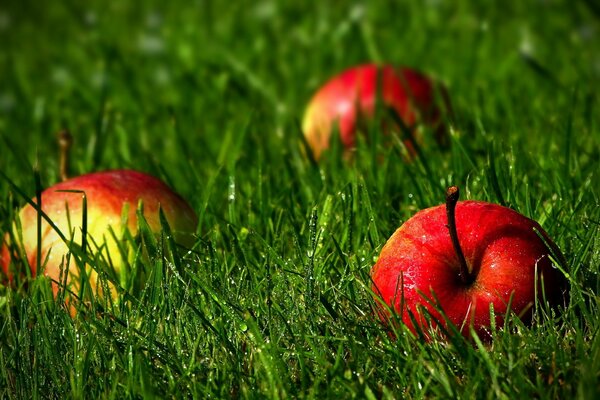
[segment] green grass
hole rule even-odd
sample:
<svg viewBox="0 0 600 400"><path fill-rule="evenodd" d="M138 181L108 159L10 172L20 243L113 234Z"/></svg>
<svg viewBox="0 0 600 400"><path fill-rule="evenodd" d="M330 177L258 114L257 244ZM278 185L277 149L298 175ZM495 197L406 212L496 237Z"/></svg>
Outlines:
<svg viewBox="0 0 600 400"><path fill-rule="evenodd" d="M600 121L600 13L592 1L447 2L434 0L408 2L303 3L267 1L213 2L4 2L0 7L0 170L30 197L35 195L36 175L46 187L58 181L56 131L66 127L74 133L73 170L76 174L112 168L134 168L163 178L192 204L201 221L192 254L169 256L169 242L159 242L143 263L149 274L148 284L125 301L100 313L90 310L72 319L65 307L54 301L48 283L41 278L15 289L0 287L0 398L136 398L140 397L245 398L311 397L316 398L597 398L600 393L600 201L599 197ZM505 204L540 222L567 257L571 304L561 313L538 313L538 324L527 328L515 320L497 332L490 346L456 338L425 343L399 328L395 341L374 317L369 271L388 236L417 210L442 203L446 185L460 185L464 197ZM366 61L387 61L419 68L447 84L456 114L449 151L426 145L421 158L406 164L396 147L361 146L352 163L344 162L336 148L317 166L304 156L299 125L306 102L320 83L346 67ZM0 179L0 234L7 232L17 209L26 202L5 179Z"/></svg>

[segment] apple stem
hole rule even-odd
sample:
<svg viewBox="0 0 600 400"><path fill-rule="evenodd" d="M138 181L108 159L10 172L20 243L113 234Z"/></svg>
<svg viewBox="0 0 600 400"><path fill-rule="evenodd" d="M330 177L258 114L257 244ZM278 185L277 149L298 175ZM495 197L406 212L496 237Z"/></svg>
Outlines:
<svg viewBox="0 0 600 400"><path fill-rule="evenodd" d="M456 226L455 215L455 211L456 205L459 199L459 188L456 186L450 186L446 192L446 211L448 224L447 225L454 249L460 264L460 269L459 273L461 281L466 285L472 284L473 280L469 268L459 242Z"/></svg>
<svg viewBox="0 0 600 400"><path fill-rule="evenodd" d="M58 140L60 151L60 160L59 171L61 180L65 181L69 179L69 157L70 149L73 140L72 136L68 130L64 129L59 132L58 136Z"/></svg>

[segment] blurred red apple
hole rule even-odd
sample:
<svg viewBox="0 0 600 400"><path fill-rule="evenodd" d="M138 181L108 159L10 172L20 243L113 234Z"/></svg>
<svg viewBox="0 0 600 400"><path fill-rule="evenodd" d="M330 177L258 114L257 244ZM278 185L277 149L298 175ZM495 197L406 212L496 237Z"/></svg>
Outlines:
<svg viewBox="0 0 600 400"><path fill-rule="evenodd" d="M511 209L499 205L478 201L458 201L458 189L453 187L448 190L447 204L420 211L402 225L386 243L371 273L375 293L380 295L383 301L398 312L404 324L415 333L417 324L422 332L437 326L437 321L446 327L446 323L436 306L442 309L450 322L460 329L464 336L470 336L469 326L483 339L489 339L490 317L490 305L493 305L496 326L501 327L508 308L526 322L530 321L535 300L544 297L553 307L564 302L567 287L564 275L552 264L551 253L563 257L539 224ZM427 313L433 317L430 326L426 317ZM455 245L452 236L457 240Z"/></svg>
<svg viewBox="0 0 600 400"><path fill-rule="evenodd" d="M433 83L427 76L408 68L396 68L390 65L367 64L351 68L334 77L318 90L309 103L304 115L302 129L315 159L319 159L323 151L329 147L332 133L336 127L339 132L341 141L345 149L354 148L356 141L357 123L361 118L368 119L373 118L376 108L376 104L379 100L382 106L391 110L400 118L405 126L409 128L415 139L419 141L415 128L419 122L431 126L439 142L443 142L446 134L442 119L444 109L437 97L441 96L449 109L445 91L441 86ZM404 141L409 150L413 151L411 141Z"/></svg>
<svg viewBox="0 0 600 400"><path fill-rule="evenodd" d="M41 194L42 209L67 239L81 246L82 239L83 193L85 193L87 204L87 251L97 253L110 263L118 273L126 261L120 253L117 241L124 243L123 236L127 228L134 237L137 233L138 227L136 212L140 200L143 205L143 214L152 232L160 232L159 207L162 209L172 231L176 242L191 246L198 219L194 212L186 202L163 182L151 176L131 170L116 170L104 172L92 173L69 179L44 190ZM14 228L13 233L17 243L9 244L9 235L7 234L0 255L0 264L5 274L12 280L13 272L10 267L11 259L18 260L17 249L23 250L34 277L37 272L38 236L37 209L27 204L20 212L18 217L21 228L21 234ZM41 234L41 258L44 269L43 273L53 280L52 286L55 294L58 290L58 282L61 269L67 267L66 258L70 248L46 220L42 219ZM69 272L67 284L72 290L78 286L78 268L73 260L68 264ZM94 291L99 290L97 273L89 268L89 282ZM114 299L114 288L111 284L110 290ZM110 232L111 228L114 232L116 240ZM14 250L12 258L9 249Z"/></svg>

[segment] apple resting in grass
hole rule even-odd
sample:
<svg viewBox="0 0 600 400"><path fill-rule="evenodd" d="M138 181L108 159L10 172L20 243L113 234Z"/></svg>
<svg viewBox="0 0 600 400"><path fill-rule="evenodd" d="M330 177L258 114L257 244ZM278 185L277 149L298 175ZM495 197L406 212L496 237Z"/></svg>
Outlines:
<svg viewBox="0 0 600 400"><path fill-rule="evenodd" d="M458 188L452 186L448 191L446 204L420 211L402 225L387 242L371 272L374 292L386 303L397 312L403 323L413 332L420 330L426 334L427 330L437 326L436 320L445 328L447 323L437 310L436 304L443 310L449 321L469 338L471 325L480 338L489 340L490 316L490 305L493 305L496 326L501 328L508 308L526 322L530 322L536 297L554 306L565 302L567 286L565 277L553 264L551 256L563 259L558 249L538 223L509 208L480 201L458 201ZM427 312L432 318L430 327L426 318ZM387 318L383 310L379 316Z"/></svg>
<svg viewBox="0 0 600 400"><path fill-rule="evenodd" d="M116 170L86 174L64 181L46 189L41 194L42 210L56 226L68 241L72 240L81 247L84 206L83 191L86 197L87 225L87 251L103 258L118 274L126 261L119 251L117 241L124 242L123 236L127 228L134 238L139 228L136 213L139 202L142 202L144 217L153 233L160 232L159 206L163 212L177 243L191 246L197 223L196 214L185 201L160 180L149 175L131 170ZM20 237L17 229L12 230L17 243L10 245L7 233L0 255L0 264L5 274L12 280L11 259L18 259L19 248L23 251L34 277L40 272L37 264L38 244L38 211L30 205L26 205L20 212L18 217L21 228ZM56 296L61 269L68 265L69 273L66 282L69 289L77 293L79 269L73 259L67 264L68 245L46 220L42 218L41 233L41 259L44 266L43 273L51 279L53 290ZM97 272L88 267L89 280L92 290L99 293ZM116 293L111 284L111 295L114 299ZM11 258L10 249L15 253Z"/></svg>
<svg viewBox="0 0 600 400"><path fill-rule="evenodd" d="M381 106L392 111L410 131L416 141L419 141L418 130L414 129L420 123L430 126L435 133L437 142L443 143L447 137L442 118L444 108L437 99L441 96L446 109L450 107L445 91L441 86L436 84L426 76L412 69L406 68L396 68L390 65L365 64L348 69L334 77L318 90L309 103L305 112L302 125L303 132L315 159L319 159L323 151L329 147L332 133L336 128L339 132L341 141L345 149L352 149L356 142L357 125L362 120L372 119L376 109L376 103L380 101ZM412 140L405 140L405 144L410 152L414 152Z"/></svg>

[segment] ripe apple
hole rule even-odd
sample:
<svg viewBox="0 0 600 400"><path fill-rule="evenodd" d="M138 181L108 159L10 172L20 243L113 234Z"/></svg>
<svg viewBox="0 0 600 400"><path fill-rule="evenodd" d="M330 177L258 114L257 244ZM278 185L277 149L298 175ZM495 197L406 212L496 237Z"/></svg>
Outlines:
<svg viewBox="0 0 600 400"><path fill-rule="evenodd" d="M142 202L144 216L152 232L160 232L159 206L163 211L177 243L191 246L198 219L190 206L159 179L146 174L130 170L115 170L88 174L65 180L41 192L41 208L66 239L81 246L84 209L83 197L85 192L87 219L87 250L107 260L118 274L126 261L120 253L117 241L124 243L123 236L127 229L134 237L137 233L138 225L136 213L138 203ZM33 277L37 274L38 234L38 211L28 203L18 214L21 232L13 228L13 236L17 242L10 245L7 233L0 255L0 264L6 276L12 280L11 260L18 260L17 249L23 249ZM66 256L69 252L69 246L60 235L46 220L42 218L40 250L44 274L51 278L53 290L56 296L61 269L67 268ZM67 287L77 292L79 269L72 258L68 266ZM88 268L90 287L99 293L97 272ZM110 285L111 296L115 298L116 290ZM114 231L116 238L111 234L110 229Z"/></svg>
<svg viewBox="0 0 600 400"><path fill-rule="evenodd" d="M535 300L545 298L552 306L562 304L567 288L565 276L552 264L551 255L562 258L559 250L539 224L511 209L495 204L479 201L458 201L458 188L452 187L447 190L447 204L422 210L403 224L388 240L371 272L374 292L388 305L397 311L404 324L413 332L417 331L415 323L426 335L428 328L435 328L439 323L446 328L446 322L437 308L441 308L449 321L461 330L464 336L470 337L470 325L481 338L490 339L490 305L493 305L496 326L502 326L508 308L526 322L530 321ZM433 317L429 325L426 315ZM382 310L380 317L388 318Z"/></svg>
<svg viewBox="0 0 600 400"><path fill-rule="evenodd" d="M341 142L346 150L355 147L357 123L361 118L366 119L373 118L377 102L396 113L410 131L418 142L418 133L415 128L419 122L433 127L438 142L442 143L447 136L442 122L443 108L437 98L438 94L442 97L448 110L449 105L446 93L442 86L435 84L426 76L412 69L406 68L396 68L390 65L365 64L348 69L331 79L317 91L310 101L305 112L302 125L303 132L315 159L319 159L323 151L329 147L332 133L336 127L340 134ZM413 151L411 140L405 141L409 151Z"/></svg>

